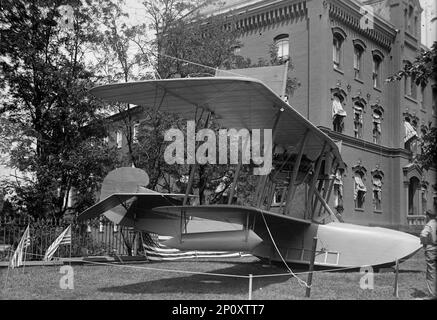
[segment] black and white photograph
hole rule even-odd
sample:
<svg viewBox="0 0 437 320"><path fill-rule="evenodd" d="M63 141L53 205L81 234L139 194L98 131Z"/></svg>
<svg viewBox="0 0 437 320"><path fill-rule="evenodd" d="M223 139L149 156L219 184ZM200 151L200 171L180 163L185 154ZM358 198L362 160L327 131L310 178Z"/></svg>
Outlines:
<svg viewBox="0 0 437 320"><path fill-rule="evenodd" d="M437 2L433 0L0 0L0 301L91 300L143 301L136 306L145 312L154 306L159 318L179 319L265 319L276 312L291 312L291 301L349 300L360 301L427 301L436 299L437 211Z"/></svg>

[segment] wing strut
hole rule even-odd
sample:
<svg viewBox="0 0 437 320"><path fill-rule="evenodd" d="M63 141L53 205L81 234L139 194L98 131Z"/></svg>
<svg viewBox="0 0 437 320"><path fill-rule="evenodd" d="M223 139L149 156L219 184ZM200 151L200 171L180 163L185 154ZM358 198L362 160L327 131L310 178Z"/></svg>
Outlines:
<svg viewBox="0 0 437 320"><path fill-rule="evenodd" d="M327 145L326 141L324 144L318 160L314 171L313 170L313 175L310 187L308 193L308 203L307 203L305 216L306 216L312 219L314 214L313 208L312 206L313 200L312 202L314 190L318 179L321 167L322 161L324 160L324 156Z"/></svg>
<svg viewBox="0 0 437 320"><path fill-rule="evenodd" d="M339 222L338 218L336 216L327 203L320 194L321 193L317 190L314 190L315 195L317 196L325 210L327 211L329 215L331 215L336 222ZM317 219L316 222L320 222L327 217L324 215Z"/></svg>
<svg viewBox="0 0 437 320"><path fill-rule="evenodd" d="M307 129L302 139L300 148L298 156L294 165L293 170L292 176L290 181L288 191L285 207L285 212L283 213L288 214L290 210L290 206L293 199L296 188L295 181L296 181L300 165L303 154L309 134L309 130Z"/></svg>
<svg viewBox="0 0 437 320"><path fill-rule="evenodd" d="M265 193L266 185L268 181L268 178L269 174L267 174L260 177L258 182L257 193L257 207L261 207L264 201L265 197ZM272 143L275 139L277 131L277 127L283 111L284 111L281 107L276 113L272 129ZM272 147L272 153L276 146L274 145L268 147Z"/></svg>
<svg viewBox="0 0 437 320"><path fill-rule="evenodd" d="M322 197L326 200L325 201L329 203L330 196L334 185L334 182L335 180L331 173L329 179L325 180L325 184L324 188L323 195ZM318 198L318 197L316 197L316 199L314 200L314 204L315 212L318 206L317 204ZM323 207L323 205L320 205L320 207L318 211L318 216L320 217ZM334 166L334 175L335 175L340 165L339 166L338 162L336 166ZM334 158L333 163L335 160Z"/></svg>
<svg viewBox="0 0 437 320"><path fill-rule="evenodd" d="M245 140L242 150L241 157L239 155L238 160L239 161L235 172L233 181L231 185L229 197L228 201L228 205L231 205L234 196L235 190L240 173L241 168L242 164L243 152L245 152L248 143L250 142L251 138L251 131L247 130L249 131L249 135Z"/></svg>
<svg viewBox="0 0 437 320"><path fill-rule="evenodd" d="M188 183L183 202L183 205L186 205L189 195L190 191L191 191L195 173L197 166L196 153L196 149L195 147L194 153L194 157L195 163L190 168L190 174ZM211 115L211 111L208 111L207 118L206 118L204 123L203 128L207 128ZM202 112L198 120L196 118L195 121L196 121L195 126L197 132L198 129L198 124L200 121L203 115L203 109L202 107Z"/></svg>

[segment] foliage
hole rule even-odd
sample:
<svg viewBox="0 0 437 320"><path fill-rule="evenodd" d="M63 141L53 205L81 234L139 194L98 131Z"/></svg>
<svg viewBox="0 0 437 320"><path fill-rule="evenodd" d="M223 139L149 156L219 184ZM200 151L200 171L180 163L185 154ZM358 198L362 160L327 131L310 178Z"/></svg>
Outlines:
<svg viewBox="0 0 437 320"><path fill-rule="evenodd" d="M145 24L129 25L126 22L129 17L122 9L124 4L124 0L114 0L114 2L102 3L105 8L100 18L102 31L98 35L98 42L95 43L92 50L95 60L93 68L99 83L106 84L116 82L126 82L131 81L146 80L154 78L154 74L153 67L149 58L149 37L147 28ZM135 139L133 129L135 124L132 114L133 108L130 104L124 103L106 103L106 115L117 113L118 117L117 129L121 130L127 144L127 153L122 155L121 164L128 166L133 165L138 167L134 143Z"/></svg>
<svg viewBox="0 0 437 320"><path fill-rule="evenodd" d="M90 43L97 41L96 8L91 0L84 2L55 0L30 2L22 0L0 2L0 34L2 41L0 49L0 68L3 80L0 84L0 90L7 93L7 99L2 94L2 106L0 110L2 121L8 123L9 131L2 130L11 144L10 166L18 169L26 176L20 180L6 182L6 187L15 189L14 204L23 212L35 216L44 215L61 216L66 212L69 192L73 187L78 189L84 197L79 199L77 209L89 203L97 181L101 180L105 171L114 165L112 152L98 141L105 135L99 111L100 104L87 95L87 89L93 85L93 75L87 67L85 61L86 51ZM74 9L74 15L65 15L65 4ZM102 161L103 167L95 165Z"/></svg>
<svg viewBox="0 0 437 320"><path fill-rule="evenodd" d="M430 80L437 81L437 42L434 43L430 50L426 50L421 48L418 56L416 57L414 62L405 64L404 69L392 76L387 79L388 82L399 80L406 77L412 77L417 85L426 86Z"/></svg>
<svg viewBox="0 0 437 320"><path fill-rule="evenodd" d="M392 76L387 79L387 82L398 81L406 77L412 77L417 85L424 87L426 87L430 81L436 84L437 80L437 42L434 42L433 47L429 50L421 49L420 53L416 58L414 62L405 65L403 70ZM430 123L424 135L420 138L421 152L417 157L417 160L423 168L427 170L431 167L436 167L437 151L436 127Z"/></svg>
<svg viewBox="0 0 437 320"><path fill-rule="evenodd" d="M436 167L437 153L437 128L430 123L427 128L426 132L421 138L421 152L418 156L417 159L423 168L427 170L432 167Z"/></svg>
<svg viewBox="0 0 437 320"><path fill-rule="evenodd" d="M158 112L150 108L144 108L143 111L146 115L145 121L140 124L137 141L134 145L134 156L136 160L136 166L143 169L148 173L150 180L148 188L155 190L171 192L178 190L177 181L188 171L186 166L169 165L165 162L164 155L165 148L167 144L164 141L164 135L167 130L174 127L184 131L185 125L184 121L174 114L170 114L162 112Z"/></svg>
<svg viewBox="0 0 437 320"><path fill-rule="evenodd" d="M234 28L227 28L223 27L233 22L227 18L218 16L212 17L205 17L200 14L198 8L207 5L212 1L204 1L197 3L192 1L154 0L143 3L152 22L151 27L157 36L153 44L153 51L157 53L156 59L159 78L168 78L194 76L214 76L216 68L222 65L225 61L235 59L233 48L241 44L237 41L238 31Z"/></svg>

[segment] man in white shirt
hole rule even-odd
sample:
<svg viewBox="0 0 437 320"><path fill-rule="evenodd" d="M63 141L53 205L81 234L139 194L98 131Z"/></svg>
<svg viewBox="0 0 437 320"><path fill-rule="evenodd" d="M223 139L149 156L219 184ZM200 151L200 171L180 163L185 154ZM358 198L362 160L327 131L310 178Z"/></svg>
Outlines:
<svg viewBox="0 0 437 320"><path fill-rule="evenodd" d="M437 247L437 237L436 235L437 223L436 219L437 215L436 213L429 210L426 211L427 222L420 235L421 243L423 244L425 251L425 257L427 266L426 273L426 281L428 289L432 297L436 298L436 269Z"/></svg>

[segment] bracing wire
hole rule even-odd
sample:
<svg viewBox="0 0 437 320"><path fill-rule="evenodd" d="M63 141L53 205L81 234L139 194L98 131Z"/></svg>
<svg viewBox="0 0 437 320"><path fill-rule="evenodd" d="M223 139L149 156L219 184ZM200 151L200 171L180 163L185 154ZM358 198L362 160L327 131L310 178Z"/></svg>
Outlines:
<svg viewBox="0 0 437 320"><path fill-rule="evenodd" d="M239 76L246 76L241 74L227 70L224 70L209 66L194 62L190 61L185 59L179 58L162 53L158 53L156 54L162 57L166 57L175 60L191 64L201 67L216 71L219 70L223 71L227 73Z"/></svg>
<svg viewBox="0 0 437 320"><path fill-rule="evenodd" d="M298 277L291 269L288 265L280 252L272 235L269 228L267 223L263 212L261 210L261 214L265 225L273 244L281 259L284 264L292 276L297 279L299 285L301 286L305 286L306 288L310 288L310 286L303 280Z"/></svg>

